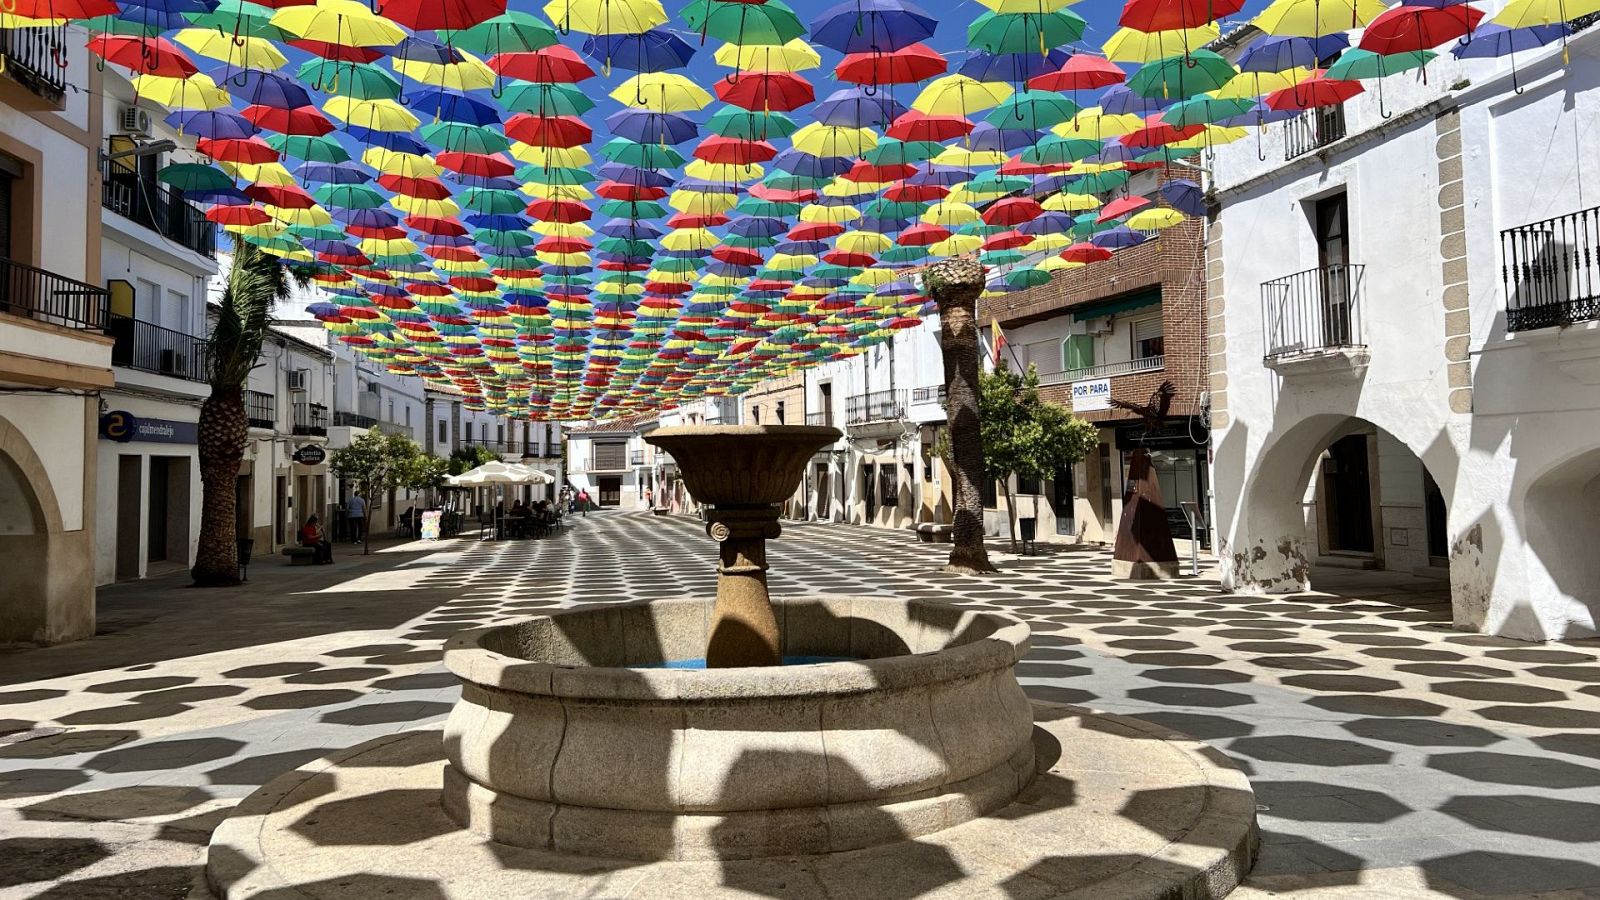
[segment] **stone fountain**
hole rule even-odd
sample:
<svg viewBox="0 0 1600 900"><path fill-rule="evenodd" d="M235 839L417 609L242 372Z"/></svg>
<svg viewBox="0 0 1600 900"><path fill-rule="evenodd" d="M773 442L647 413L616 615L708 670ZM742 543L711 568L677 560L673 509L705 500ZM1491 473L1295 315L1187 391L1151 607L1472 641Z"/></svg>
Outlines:
<svg viewBox="0 0 1600 900"><path fill-rule="evenodd" d="M416 886L417 897L608 896L625 894L717 896L743 885L773 897L819 882L821 895L910 896L937 888L963 895L991 892L1027 871L1044 896L1222 896L1247 872L1256 846L1254 799L1242 774L1202 747L1147 723L1026 699L1015 666L1029 649L1029 627L1011 616L929 601L888 597L769 597L765 542L779 536L778 503L793 493L812 454L839 435L830 427L736 426L660 429L647 439L672 453L692 494L708 506L707 531L721 548L716 597L578 607L457 635L446 644L444 662L463 687L443 731L421 730L370 742L276 779L246 800L215 833L206 876L220 896L365 897ZM1131 790L1162 797L1157 821L1123 822ZM398 828L417 852L373 854L360 849L408 843L390 838ZM306 840L320 826L330 838Z"/></svg>

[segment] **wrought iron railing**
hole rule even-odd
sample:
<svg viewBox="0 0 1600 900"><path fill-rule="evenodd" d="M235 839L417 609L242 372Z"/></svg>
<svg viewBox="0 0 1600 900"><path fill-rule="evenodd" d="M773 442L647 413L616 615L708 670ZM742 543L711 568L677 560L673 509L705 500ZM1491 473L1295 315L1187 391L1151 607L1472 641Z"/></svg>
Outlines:
<svg viewBox="0 0 1600 900"><path fill-rule="evenodd" d="M336 410L333 414L332 424L337 427L351 427L369 429L377 426L380 421L377 417L358 413Z"/></svg>
<svg viewBox="0 0 1600 900"><path fill-rule="evenodd" d="M471 439L461 441L462 446L480 447L496 454L519 454L521 445L516 439L501 440L497 439Z"/></svg>
<svg viewBox="0 0 1600 900"><path fill-rule="evenodd" d="M1307 270L1260 284L1265 341L1265 357L1269 359L1315 351L1365 346L1360 318L1364 287L1364 265L1336 264Z"/></svg>
<svg viewBox="0 0 1600 900"><path fill-rule="evenodd" d="M1108 363L1094 366L1069 369L1060 372L1041 375L1038 382L1042 385L1063 384L1081 380L1102 378L1164 370L1164 354L1139 359Z"/></svg>
<svg viewBox="0 0 1600 900"><path fill-rule="evenodd" d="M66 25L59 26L0 29L0 59L4 64L4 73L53 103L59 103L65 93L68 49Z"/></svg>
<svg viewBox="0 0 1600 900"><path fill-rule="evenodd" d="M181 194L159 184L134 177L117 176L108 170L102 174L102 206L199 254L209 257L215 254L215 226L201 210L182 198Z"/></svg>
<svg viewBox="0 0 1600 900"><path fill-rule="evenodd" d="M832 423L832 415L831 411L820 411L806 414L806 424L809 426L830 426Z"/></svg>
<svg viewBox="0 0 1600 900"><path fill-rule="evenodd" d="M112 355L112 365L199 382L206 381L208 344L204 338L124 316L109 315L106 331L114 340Z"/></svg>
<svg viewBox="0 0 1600 900"><path fill-rule="evenodd" d="M906 413L907 392L903 390L891 390L874 392L849 397L846 406L846 418L847 424L892 420L904 418Z"/></svg>
<svg viewBox="0 0 1600 900"><path fill-rule="evenodd" d="M1346 123L1343 107L1335 105L1308 110L1284 121L1285 137L1285 160L1291 160L1346 137Z"/></svg>
<svg viewBox="0 0 1600 900"><path fill-rule="evenodd" d="M244 397L247 421L250 427L272 430L276 428L275 395L258 391L246 391Z"/></svg>
<svg viewBox="0 0 1600 900"><path fill-rule="evenodd" d="M107 289L62 276L46 270L26 265L0 257L0 312L33 319L69 328L100 331L105 328L109 296Z"/></svg>
<svg viewBox="0 0 1600 900"><path fill-rule="evenodd" d="M911 403L929 403L936 402L943 404L947 397L947 385L940 384L921 387L913 389L911 396Z"/></svg>
<svg viewBox="0 0 1600 900"><path fill-rule="evenodd" d="M1560 326L1600 319L1600 206L1501 231L1502 268L1506 294L1508 332Z"/></svg>
<svg viewBox="0 0 1600 900"><path fill-rule="evenodd" d="M645 461L643 450L635 450L630 452L630 465L635 466L643 466Z"/></svg>
<svg viewBox="0 0 1600 900"><path fill-rule="evenodd" d="M294 404L292 430L295 435L326 436L328 424L328 409L321 404L301 403Z"/></svg>

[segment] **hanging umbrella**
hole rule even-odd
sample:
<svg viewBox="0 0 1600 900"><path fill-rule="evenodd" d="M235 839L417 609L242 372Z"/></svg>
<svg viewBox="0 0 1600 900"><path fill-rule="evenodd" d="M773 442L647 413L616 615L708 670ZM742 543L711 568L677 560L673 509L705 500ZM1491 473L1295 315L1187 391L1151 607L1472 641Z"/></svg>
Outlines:
<svg viewBox="0 0 1600 900"><path fill-rule="evenodd" d="M1160 114L1161 122L1182 127L1183 126L1213 123L1244 114L1256 106L1255 100L1242 98L1232 99L1220 99L1207 95L1202 95L1177 103Z"/></svg>
<svg viewBox="0 0 1600 900"><path fill-rule="evenodd" d="M319 0L314 6L296 6L280 9L272 16L271 24L296 37L350 47L370 48L395 46L407 37L406 33L394 23L375 14L361 0Z"/></svg>
<svg viewBox="0 0 1600 900"><path fill-rule="evenodd" d="M712 97L700 86L685 76L673 73L641 73L627 79L610 93L612 98L627 106L665 113L687 112L702 109L712 101Z"/></svg>
<svg viewBox="0 0 1600 900"><path fill-rule="evenodd" d="M452 47L485 55L537 50L558 43L558 36L551 27L528 13L515 10L508 10L463 30L439 30L439 37Z"/></svg>
<svg viewBox="0 0 1600 900"><path fill-rule="evenodd" d="M1184 55L1157 60L1143 65L1127 82L1128 89L1143 97L1181 100L1221 88L1238 73L1231 63L1211 50L1196 50Z"/></svg>
<svg viewBox="0 0 1600 900"><path fill-rule="evenodd" d="M154 75L136 75L131 79L135 93L144 98L173 110L210 110L229 106L230 100L229 95L215 84L210 77L203 74L197 74L186 78L171 78Z"/></svg>
<svg viewBox="0 0 1600 900"><path fill-rule="evenodd" d="M1600 0L1512 0L1491 19L1493 23L1515 29L1547 26L1572 22L1580 18L1600 13Z"/></svg>
<svg viewBox="0 0 1600 900"><path fill-rule="evenodd" d="M1265 36L1254 41L1239 60L1238 67L1241 72L1281 72L1294 68L1314 69L1324 60L1349 47L1349 36L1342 31L1318 37L1281 37Z"/></svg>
<svg viewBox="0 0 1600 900"><path fill-rule="evenodd" d="M810 103L816 98L812 87L802 76L784 72L744 72L725 78L718 79L715 86L717 97L726 103L750 110L790 112Z"/></svg>
<svg viewBox="0 0 1600 900"><path fill-rule="evenodd" d="M1185 179L1172 179L1162 184L1159 189L1163 199L1174 209L1188 216L1201 216L1205 214L1206 208L1203 192L1196 182Z"/></svg>
<svg viewBox="0 0 1600 900"><path fill-rule="evenodd" d="M720 65L739 70L796 72L816 68L821 65L821 56L803 39L797 38L779 46L759 44L747 45L728 43L717 49L713 59Z"/></svg>
<svg viewBox="0 0 1600 900"><path fill-rule="evenodd" d="M1326 77L1325 73L1320 72L1292 87L1273 92L1266 99L1266 106L1276 110L1301 110L1340 104L1365 91L1359 82L1337 80Z"/></svg>
<svg viewBox="0 0 1600 900"><path fill-rule="evenodd" d="M165 38L100 35L90 39L87 45L90 52L110 62L141 73L178 78L184 78L197 73L198 69L182 50Z"/></svg>
<svg viewBox="0 0 1600 900"><path fill-rule="evenodd" d="M931 37L939 21L906 0L848 0L830 8L812 21L810 30L811 40L845 54L865 52L891 52Z"/></svg>
<svg viewBox="0 0 1600 900"><path fill-rule="evenodd" d="M942 116L963 118L972 113L996 107L1014 92L1010 85L977 81L958 74L944 76L929 83L918 95L911 105L914 111L931 117ZM942 138L928 138L935 140L946 140L949 136ZM891 135L904 139L909 139L903 135Z"/></svg>
<svg viewBox="0 0 1600 900"><path fill-rule="evenodd" d="M636 34L648 31L667 22L667 16L659 0L552 0L544 6L545 15L563 32L575 31L594 35L619 34Z"/></svg>
<svg viewBox="0 0 1600 900"><path fill-rule="evenodd" d="M456 30L469 28L506 13L506 0L386 0L381 7L383 17L415 30Z"/></svg>
<svg viewBox="0 0 1600 900"><path fill-rule="evenodd" d="M1087 24L1081 17L1069 10L1063 10L1039 14L1006 14L986 12L977 17L968 28L968 45L986 52L996 54L1033 52L1043 54L1049 49L1081 39Z"/></svg>
<svg viewBox="0 0 1600 900"><path fill-rule="evenodd" d="M637 72L656 72L682 68L688 65L695 52L694 48L677 35L665 30L654 30L635 34L594 35L586 39L583 45L583 54L599 62L607 70L614 67Z"/></svg>
<svg viewBox="0 0 1600 900"><path fill-rule="evenodd" d="M1362 27L1386 11L1382 0L1274 0L1251 23L1269 35L1307 37L1312 38Z"/></svg>
<svg viewBox="0 0 1600 900"><path fill-rule="evenodd" d="M768 0L760 4L739 2L735 0L693 0L680 11L681 18L703 39L713 38L735 44L781 46L806 35L806 29L792 9L780 0Z"/></svg>
<svg viewBox="0 0 1600 900"><path fill-rule="evenodd" d="M1452 55L1459 59L1474 58L1495 58L1510 55L1517 52L1547 45L1572 34L1571 26L1564 23L1514 28L1496 24L1483 26L1474 31L1470 39L1464 39L1451 49Z"/></svg>
<svg viewBox="0 0 1600 900"><path fill-rule="evenodd" d="M118 11L117 3L107 0L17 0L5 8L5 14L16 19L29 20L78 20L107 15L115 15Z"/></svg>
<svg viewBox="0 0 1600 900"><path fill-rule="evenodd" d="M1079 111L1077 104L1055 92L1029 89L1015 93L1000 104L985 117L987 122L1001 129L1040 131L1069 120Z"/></svg>
<svg viewBox="0 0 1600 900"><path fill-rule="evenodd" d="M943 55L921 43L910 43L890 52L865 52L848 54L835 68L835 76L841 80L864 85L881 85L919 82L944 73L949 65Z"/></svg>
<svg viewBox="0 0 1600 900"><path fill-rule="evenodd" d="M288 62L286 57L264 38L227 34L209 28L185 28L174 35L174 41L202 56L245 68L270 70L285 67Z"/></svg>
<svg viewBox="0 0 1600 900"><path fill-rule="evenodd" d="M1390 54L1356 48L1345 51L1324 73L1324 78L1340 80L1355 80L1385 77L1389 75L1423 66L1438 56L1430 51L1409 51Z"/></svg>
<svg viewBox="0 0 1600 900"><path fill-rule="evenodd" d="M1126 75L1122 70L1105 58L1085 53L1073 54L1059 69L1030 78L1027 87L1033 90L1060 91L1095 90L1124 82Z"/></svg>
<svg viewBox="0 0 1600 900"><path fill-rule="evenodd" d="M387 99L396 99L400 94L401 87L398 81L386 71L369 64L347 62L335 60L313 59L301 64L296 73L299 80L315 90L364 100Z"/></svg>
<svg viewBox="0 0 1600 900"><path fill-rule="evenodd" d="M1385 55L1419 52L1467 36L1484 16L1483 12L1465 3L1444 7L1400 6L1389 9L1371 21L1363 30L1359 45L1361 49Z"/></svg>
<svg viewBox="0 0 1600 900"><path fill-rule="evenodd" d="M1148 33L1124 27L1119 29L1108 39L1103 48L1106 58L1114 62L1143 63L1167 57L1183 55L1194 49L1199 49L1220 37L1220 30L1218 26L1210 24L1189 29L1152 32Z"/></svg>
<svg viewBox="0 0 1600 900"><path fill-rule="evenodd" d="M1119 19L1119 25L1144 32L1187 29L1204 25L1238 12L1244 5L1243 0L1127 0Z"/></svg>

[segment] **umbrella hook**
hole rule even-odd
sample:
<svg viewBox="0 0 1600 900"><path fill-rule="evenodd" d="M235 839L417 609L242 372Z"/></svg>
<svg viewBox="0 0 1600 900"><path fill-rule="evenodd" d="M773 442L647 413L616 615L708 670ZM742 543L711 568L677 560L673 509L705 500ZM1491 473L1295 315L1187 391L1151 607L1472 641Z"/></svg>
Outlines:
<svg viewBox="0 0 1600 900"><path fill-rule="evenodd" d="M1267 157L1264 151L1264 145L1262 139L1261 133L1263 129L1258 128L1256 129L1258 149L1258 160L1263 162L1266 161ZM1288 129L1285 126L1285 135Z"/></svg>
<svg viewBox="0 0 1600 900"><path fill-rule="evenodd" d="M1386 109L1382 83L1383 79L1380 77L1378 80L1378 95L1381 117L1386 120L1392 118L1393 113Z"/></svg>

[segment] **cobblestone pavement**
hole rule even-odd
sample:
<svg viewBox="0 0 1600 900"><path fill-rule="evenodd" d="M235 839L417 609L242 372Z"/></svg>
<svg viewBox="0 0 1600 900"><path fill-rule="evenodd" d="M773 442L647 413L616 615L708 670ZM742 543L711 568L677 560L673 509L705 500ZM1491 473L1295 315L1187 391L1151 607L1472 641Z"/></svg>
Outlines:
<svg viewBox="0 0 1600 900"><path fill-rule="evenodd" d="M1161 586L1115 582L1103 550L1042 547L1039 557L1002 557L1005 573L983 581L936 574L943 552L900 533L833 525L790 525L771 549L773 592L898 594L1008 611L1030 620L1036 637L1018 673L1034 697L1138 715L1209 741L1250 774L1258 799L1265 846L1240 897L1600 896L1600 643L1528 644L1453 632L1444 582L1367 572L1318 572L1319 593L1265 598L1225 597L1209 576ZM391 545L367 558L344 553L335 567L291 568L276 560L258 562L249 585L233 591L193 591L171 578L103 589L100 635L69 646L0 652L0 897L184 897L190 893L211 829L239 799L275 776L334 750L443 718L457 691L439 662L441 640L458 630L561 605L667 597L711 590L714 550L695 521L609 513L577 519L568 532L538 541Z"/></svg>

